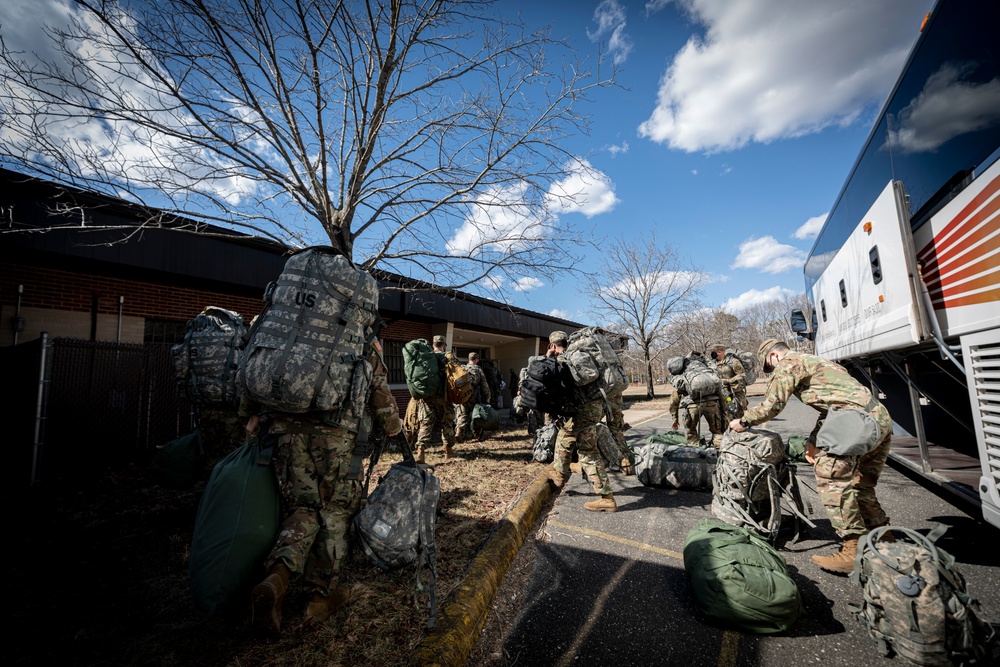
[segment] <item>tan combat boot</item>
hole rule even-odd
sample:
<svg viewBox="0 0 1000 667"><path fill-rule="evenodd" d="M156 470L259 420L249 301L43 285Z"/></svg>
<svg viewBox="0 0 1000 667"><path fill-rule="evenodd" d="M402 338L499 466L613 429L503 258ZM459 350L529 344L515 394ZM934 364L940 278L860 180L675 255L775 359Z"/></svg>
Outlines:
<svg viewBox="0 0 1000 667"><path fill-rule="evenodd" d="M350 601L351 591L350 587L345 584L338 584L330 595L325 596L318 592L313 592L304 613L304 623L325 621L332 613Z"/></svg>
<svg viewBox="0 0 1000 667"><path fill-rule="evenodd" d="M415 462L421 464L425 463L425 455L423 447L418 447L415 453Z"/></svg>
<svg viewBox="0 0 1000 667"><path fill-rule="evenodd" d="M812 556L812 561L821 568L827 571L842 574L849 574L853 572L855 564L859 536L855 535L846 537L841 549L838 553L827 556L822 556L816 555Z"/></svg>
<svg viewBox="0 0 1000 667"><path fill-rule="evenodd" d="M281 625L281 609L284 596L287 591L290 574L289 570L283 563L277 562L270 568L265 579L254 588L251 593L252 615L252 624L259 628L279 633Z"/></svg>
<svg viewBox="0 0 1000 667"><path fill-rule="evenodd" d="M603 495L600 499L594 501L588 502L584 504L585 509L597 512L615 512L617 509L617 504L612 494Z"/></svg>
<svg viewBox="0 0 1000 667"><path fill-rule="evenodd" d="M582 474L582 464L578 461L570 463L570 469L571 473Z"/></svg>
<svg viewBox="0 0 1000 667"><path fill-rule="evenodd" d="M450 460L455 458L454 448L450 445L446 445L445 452L445 456L446 460Z"/></svg>
<svg viewBox="0 0 1000 667"><path fill-rule="evenodd" d="M560 489L565 485L566 477L552 466L550 465L544 468L545 473L555 488Z"/></svg>

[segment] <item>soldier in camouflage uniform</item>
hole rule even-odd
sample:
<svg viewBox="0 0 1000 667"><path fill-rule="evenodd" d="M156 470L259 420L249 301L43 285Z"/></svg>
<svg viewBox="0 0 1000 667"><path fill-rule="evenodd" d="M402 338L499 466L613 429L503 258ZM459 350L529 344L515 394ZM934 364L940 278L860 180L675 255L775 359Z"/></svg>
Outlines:
<svg viewBox="0 0 1000 667"><path fill-rule="evenodd" d="M806 460L814 466L818 494L843 545L839 552L830 556L813 556L812 560L823 569L839 573L849 573L853 571L859 537L878 527L890 523L876 496L875 489L890 449L892 421L885 407L841 366L818 356L791 351L784 343L771 339L761 345L758 354L764 372L773 373L762 404L746 411L743 418L733 420L729 426L737 431L766 422L779 414L792 394L821 413L807 441ZM816 446L816 436L831 407L860 409L870 414L879 427L881 436L873 450L861 456L838 456L819 450Z"/></svg>
<svg viewBox="0 0 1000 667"><path fill-rule="evenodd" d="M742 363L735 354L727 355L725 346L720 343L715 343L708 346L706 350L711 359L710 365L714 367L722 379L724 387L726 415L729 419L742 417L748 405L746 393L746 371Z"/></svg>
<svg viewBox="0 0 1000 667"><path fill-rule="evenodd" d="M723 417L723 407L725 403L725 396L721 392L698 401L694 400L684 388L675 388L671 396L668 406L672 419L674 431L679 428L679 410L684 409L684 423L688 443L694 445L700 445L699 430L701 417L704 416L709 426L713 444L717 449L721 443L725 429ZM692 352L690 356L696 356L704 360L700 352Z"/></svg>
<svg viewBox="0 0 1000 667"><path fill-rule="evenodd" d="M425 463L425 449L431 446L435 429L440 427L442 444L445 448L445 458L450 459L454 456L455 434L454 411L446 396L447 383L443 373L446 360L446 338L437 334L433 339L432 345L440 366L440 391L435 397L413 399L416 403L416 413L419 426L416 436L416 460L420 463Z"/></svg>
<svg viewBox="0 0 1000 667"><path fill-rule="evenodd" d="M479 365L480 357L478 353L472 351L469 355L469 362L464 367L472 378L473 390L471 398L464 404L458 406L458 417L455 435L458 442L464 442L471 435L472 423L472 412L477 403L490 403L491 393L484 372Z"/></svg>
<svg viewBox="0 0 1000 667"><path fill-rule="evenodd" d="M616 512L617 505L612 493L604 461L598 446L597 425L604 416L604 407L601 401L592 401L572 406L567 406L566 412L570 414L559 430L556 442L553 463L544 469L546 474L557 489L562 488L571 473L570 465L574 449L577 452L581 468L591 482L595 492L601 498L584 504L585 509L592 511ZM549 336L549 354L557 357L566 349L568 342L566 332L556 331Z"/></svg>
<svg viewBox="0 0 1000 667"><path fill-rule="evenodd" d="M300 574L311 595L305 611L305 622L321 622L350 599L350 588L338 580L348 549L347 537L350 524L359 507L363 480L363 465L351 466L357 435L347 429L327 424L319 413L293 414L269 412L257 416L254 404L245 400L241 404L241 414L251 415L246 427L251 433L267 425L267 433L277 437L274 460L285 516L274 547L265 561L268 575L251 593L255 624L274 631L280 630L282 602L292 573ZM367 408L361 405L360 418L389 436L399 434L401 425L396 402L389 390L380 344L375 340L369 351L373 372Z"/></svg>

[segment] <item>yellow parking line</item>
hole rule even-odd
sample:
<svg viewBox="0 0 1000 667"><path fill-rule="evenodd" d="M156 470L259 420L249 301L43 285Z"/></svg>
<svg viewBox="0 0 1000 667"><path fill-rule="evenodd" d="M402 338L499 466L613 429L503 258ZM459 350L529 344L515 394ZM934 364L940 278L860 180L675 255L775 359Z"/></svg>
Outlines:
<svg viewBox="0 0 1000 667"><path fill-rule="evenodd" d="M684 560L681 553L613 535L606 533L549 519L547 525L572 531L618 543L624 545L677 559ZM740 634L729 630L723 632L718 667L733 667L736 663L738 654Z"/></svg>
<svg viewBox="0 0 1000 667"><path fill-rule="evenodd" d="M683 555L678 552L657 547L636 541L623 538L602 532L568 524L553 520L549 520L547 525L563 528L595 537L597 537L629 546L678 559L683 560Z"/></svg>

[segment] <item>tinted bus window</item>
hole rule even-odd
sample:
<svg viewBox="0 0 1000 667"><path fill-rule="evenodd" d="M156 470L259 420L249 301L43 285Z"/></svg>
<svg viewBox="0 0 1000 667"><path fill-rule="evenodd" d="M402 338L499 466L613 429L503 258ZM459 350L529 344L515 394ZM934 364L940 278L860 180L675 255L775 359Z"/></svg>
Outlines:
<svg viewBox="0 0 1000 667"><path fill-rule="evenodd" d="M1000 2L989 0L962 1L944 0L937 7L853 169L807 261L805 271L808 292L835 252L841 247L882 190L893 179L902 181L910 198L911 226L916 229L995 159L1000 141L1000 42L996 28L1000 23Z"/></svg>

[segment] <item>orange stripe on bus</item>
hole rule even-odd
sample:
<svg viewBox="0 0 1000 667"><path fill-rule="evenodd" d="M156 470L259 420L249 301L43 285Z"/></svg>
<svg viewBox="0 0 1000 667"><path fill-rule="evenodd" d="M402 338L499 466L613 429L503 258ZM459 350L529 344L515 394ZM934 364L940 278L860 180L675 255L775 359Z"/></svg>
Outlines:
<svg viewBox="0 0 1000 667"><path fill-rule="evenodd" d="M950 308L991 302L996 301L1000 301L1000 288L998 288L963 297L947 300L940 306L935 305L935 310L939 310L942 308Z"/></svg>
<svg viewBox="0 0 1000 667"><path fill-rule="evenodd" d="M948 250L943 252L938 248L939 253L932 262L925 265L923 273L925 280L936 280L942 269L941 264L963 252L967 249L978 244L991 234L995 234L1000 228L1000 216L994 215L986 223L966 236L959 242L951 246ZM966 260L973 259L997 247L997 235L980 245L976 246L974 254ZM928 270L928 265L933 267Z"/></svg>
<svg viewBox="0 0 1000 667"><path fill-rule="evenodd" d="M951 286L962 280L996 267L1000 257L994 255L966 265L958 271L949 275L943 279L938 279L926 282L929 291L938 291L943 287Z"/></svg>
<svg viewBox="0 0 1000 667"><path fill-rule="evenodd" d="M947 298L982 288L995 286L1000 287L1000 266L997 270L981 276L958 285L947 287L941 291L940 296Z"/></svg>
<svg viewBox="0 0 1000 667"><path fill-rule="evenodd" d="M965 219L969 216L1000 189L1000 176L999 176L986 185L982 192L977 195L948 223L944 227L932 240L917 253L919 259L937 247L939 253L946 246L942 243L943 239L955 228L965 223ZM937 244L941 244L940 248Z"/></svg>

